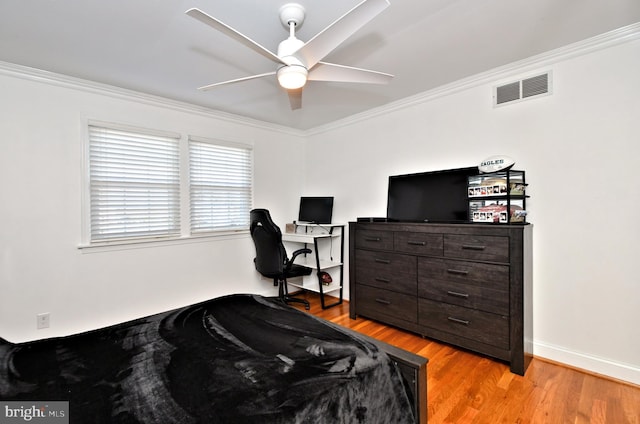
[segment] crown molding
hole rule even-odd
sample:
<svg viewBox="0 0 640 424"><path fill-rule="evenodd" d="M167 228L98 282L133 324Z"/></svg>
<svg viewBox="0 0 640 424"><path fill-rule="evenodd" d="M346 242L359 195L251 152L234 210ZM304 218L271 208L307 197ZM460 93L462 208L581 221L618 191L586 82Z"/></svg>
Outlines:
<svg viewBox="0 0 640 424"><path fill-rule="evenodd" d="M167 98L43 70L0 61L0 75L4 75L52 85L111 97L208 117L239 125L288 134L303 138L327 132L431 101L482 85L490 83L538 68L551 65L569 59L591 53L640 38L640 22L639 22L547 52L478 74L357 114L323 125L305 130L275 124Z"/></svg>
<svg viewBox="0 0 640 424"><path fill-rule="evenodd" d="M66 75L7 62L0 61L0 75L8 76L40 83L106 96L122 100L133 101L148 105L170 109L181 112L195 114L224 121L235 124L288 134L300 137L305 137L305 131L300 130L285 126L270 123L242 116L163 97L118 87Z"/></svg>
<svg viewBox="0 0 640 424"><path fill-rule="evenodd" d="M305 131L305 136L316 135L365 121L407 108L422 104L472 88L487 84L492 84L501 79L510 78L515 75L530 72L538 68L552 65L569 59L588 54L614 46L635 40L640 39L640 22L611 31L537 55L447 84L394 102L317 127L312 128Z"/></svg>

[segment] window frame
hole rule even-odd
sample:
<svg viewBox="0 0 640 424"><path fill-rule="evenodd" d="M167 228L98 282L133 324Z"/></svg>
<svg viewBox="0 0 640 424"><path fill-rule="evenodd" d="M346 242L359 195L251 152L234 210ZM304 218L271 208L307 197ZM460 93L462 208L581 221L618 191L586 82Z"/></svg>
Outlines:
<svg viewBox="0 0 640 424"><path fill-rule="evenodd" d="M192 232L191 227L190 160L189 139L224 146L246 148L250 155L250 190L249 211L253 207L255 184L254 143L243 140L232 139L225 137L203 137L172 131L167 131L126 124L87 119L83 122L82 165L82 184L81 215L82 227L80 241L78 245L78 249L99 250L114 248L132 248L206 241L213 238L221 240L241 236L246 237L249 232L248 224L245 228ZM178 137L179 173L179 190L180 230L176 235L123 238L99 240L91 240L91 190L89 126L102 126L106 128L154 135L173 136Z"/></svg>
<svg viewBox="0 0 640 424"><path fill-rule="evenodd" d="M254 172L254 159L253 146L245 143L189 135L187 139L188 153L188 183L189 205L189 231L191 236L195 236L225 232L249 231L249 212L253 206ZM192 143L197 144L211 145L218 148L239 150L243 151L247 156L246 162L247 168L242 169L238 174L249 173L243 182L248 183L248 199L243 200L248 202L246 214L246 222L241 226L231 226L218 229L198 229L194 227L194 202L193 198L194 188L193 174L194 168L192 152Z"/></svg>

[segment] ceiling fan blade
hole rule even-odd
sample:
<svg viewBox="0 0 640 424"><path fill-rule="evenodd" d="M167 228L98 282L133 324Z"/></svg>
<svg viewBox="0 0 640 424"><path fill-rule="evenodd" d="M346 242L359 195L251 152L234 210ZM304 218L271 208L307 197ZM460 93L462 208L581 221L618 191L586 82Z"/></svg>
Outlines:
<svg viewBox="0 0 640 424"><path fill-rule="evenodd" d="M264 73L246 77L225 81L211 84L204 86L198 88L198 90L206 91L217 87L223 85L231 84L235 83L263 77L267 76L271 76L276 74L276 70L272 72Z"/></svg>
<svg viewBox="0 0 640 424"><path fill-rule="evenodd" d="M275 54L259 44L227 25L215 18L196 8L192 8L184 12L188 15L223 33L248 47L265 57L277 63L286 64Z"/></svg>
<svg viewBox="0 0 640 424"><path fill-rule="evenodd" d="M291 89L287 90L289 98L290 104L292 110L300 109L302 106L302 88L298 88L300 89Z"/></svg>
<svg viewBox="0 0 640 424"><path fill-rule="evenodd" d="M389 0L364 0L344 15L335 21L319 33L306 43L294 54L303 61L308 69L312 68L317 63L359 29L370 21L390 5Z"/></svg>
<svg viewBox="0 0 640 424"><path fill-rule="evenodd" d="M393 75L376 71L323 62L319 62L308 74L308 80L317 81L327 81L342 82L359 83L382 84L387 84L392 80Z"/></svg>

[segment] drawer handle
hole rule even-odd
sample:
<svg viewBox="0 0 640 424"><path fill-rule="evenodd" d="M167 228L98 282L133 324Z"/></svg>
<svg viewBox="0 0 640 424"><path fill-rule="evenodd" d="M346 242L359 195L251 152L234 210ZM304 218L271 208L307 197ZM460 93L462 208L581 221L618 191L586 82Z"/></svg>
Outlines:
<svg viewBox="0 0 640 424"><path fill-rule="evenodd" d="M485 250L486 247L482 245L462 245L462 249L467 250L473 250L480 251Z"/></svg>
<svg viewBox="0 0 640 424"><path fill-rule="evenodd" d="M422 241L407 241L407 244L415 246L426 246L426 242Z"/></svg>
<svg viewBox="0 0 640 424"><path fill-rule="evenodd" d="M373 260L375 261L373 262L384 264L390 264L391 262L390 260L378 259L377 258Z"/></svg>
<svg viewBox="0 0 640 424"><path fill-rule="evenodd" d="M447 294L451 296L468 299L469 298L469 294L465 293L461 293L452 291L448 291Z"/></svg>
<svg viewBox="0 0 640 424"><path fill-rule="evenodd" d="M468 326L470 323L470 321L466 320L464 320L452 317L448 317L448 320L456 323Z"/></svg>
<svg viewBox="0 0 640 424"><path fill-rule="evenodd" d="M365 237L365 239L363 240L370 242L380 242L381 240L381 238L377 237Z"/></svg>
<svg viewBox="0 0 640 424"><path fill-rule="evenodd" d="M463 275L468 275L469 272L465 270L447 269L447 272L452 274Z"/></svg>
<svg viewBox="0 0 640 424"><path fill-rule="evenodd" d="M386 305L390 305L391 303L390 301L383 299L377 298L374 300L378 303L380 303Z"/></svg>
<svg viewBox="0 0 640 424"><path fill-rule="evenodd" d="M376 281L384 283L390 283L391 281L391 280L383 278L375 278L375 282Z"/></svg>

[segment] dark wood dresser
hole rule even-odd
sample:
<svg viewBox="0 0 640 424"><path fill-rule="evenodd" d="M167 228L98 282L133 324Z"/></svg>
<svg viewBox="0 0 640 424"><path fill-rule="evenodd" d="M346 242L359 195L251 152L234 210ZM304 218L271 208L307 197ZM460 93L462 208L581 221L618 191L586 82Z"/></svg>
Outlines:
<svg viewBox="0 0 640 424"><path fill-rule="evenodd" d="M349 228L350 317L354 319L360 315L508 362L512 372L523 375L530 361L532 353L532 225L450 224L423 223L351 222Z"/></svg>

